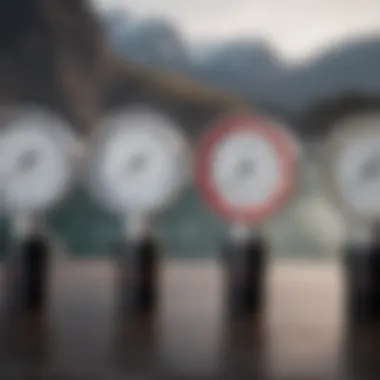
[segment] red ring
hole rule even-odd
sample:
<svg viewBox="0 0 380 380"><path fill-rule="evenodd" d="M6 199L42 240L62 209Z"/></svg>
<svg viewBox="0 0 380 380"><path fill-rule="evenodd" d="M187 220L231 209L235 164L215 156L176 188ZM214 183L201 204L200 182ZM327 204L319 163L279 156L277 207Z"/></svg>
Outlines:
<svg viewBox="0 0 380 380"><path fill-rule="evenodd" d="M198 189L205 200L219 214L225 218L231 220L244 223L253 222L260 222L269 217L283 205L292 195L294 188L296 176L296 160L294 148L290 140L288 135L278 128L268 119L248 114L236 114L225 118L203 136L196 156L195 167L195 178ZM229 205L221 196L212 180L210 158L219 142L228 134L235 133L242 131L248 131L257 133L269 140L281 158L282 176L276 190L264 204L248 207L237 207Z"/></svg>

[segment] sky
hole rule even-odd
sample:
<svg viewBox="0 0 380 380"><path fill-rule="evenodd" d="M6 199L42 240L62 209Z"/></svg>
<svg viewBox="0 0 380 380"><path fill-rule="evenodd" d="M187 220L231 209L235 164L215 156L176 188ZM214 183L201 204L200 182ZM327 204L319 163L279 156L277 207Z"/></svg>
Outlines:
<svg viewBox="0 0 380 380"><path fill-rule="evenodd" d="M141 17L161 16L169 19L179 28L188 42L194 44L208 40L219 39L228 40L241 37L254 39L262 38L271 43L283 58L290 61L302 61L319 52L328 46L342 41L375 33L380 34L380 0L92 0L98 7L108 9L115 8L124 9L134 16Z"/></svg>

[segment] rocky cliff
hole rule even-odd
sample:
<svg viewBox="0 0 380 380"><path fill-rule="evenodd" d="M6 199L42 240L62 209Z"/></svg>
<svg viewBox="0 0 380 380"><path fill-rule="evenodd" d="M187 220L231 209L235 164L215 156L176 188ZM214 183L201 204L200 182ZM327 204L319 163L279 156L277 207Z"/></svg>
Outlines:
<svg viewBox="0 0 380 380"><path fill-rule="evenodd" d="M58 112L70 121L77 130L85 132L93 128L101 116L115 107L137 102L155 105L177 117L184 126L194 130L214 115L229 108L243 105L240 100L228 94L221 93L200 84L166 72L146 68L115 56L105 41L102 28L89 3L85 0L0 0L0 105L37 104L47 106Z"/></svg>

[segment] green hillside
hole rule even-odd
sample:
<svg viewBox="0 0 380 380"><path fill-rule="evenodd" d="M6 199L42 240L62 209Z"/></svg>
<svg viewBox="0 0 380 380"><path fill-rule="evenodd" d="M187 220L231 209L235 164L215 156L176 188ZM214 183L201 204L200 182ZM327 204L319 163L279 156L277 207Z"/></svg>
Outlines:
<svg viewBox="0 0 380 380"><path fill-rule="evenodd" d="M330 254L333 248L332 242L339 234L339 222L331 212L321 193L321 189L314 162L307 161L304 165L298 191L293 202L284 210L267 224L265 228L271 240L274 254L292 256L318 256ZM119 221L113 216L109 214L95 204L85 191L76 190L48 216L50 226L56 235L64 245L65 250L75 257L101 257L110 253L113 244L120 236L120 228ZM166 254L180 256L207 256L217 252L220 243L227 225L208 209L199 197L194 188L189 188L184 193L180 200L166 212L157 218L155 224L156 233L161 238ZM1 244L3 253L10 236L3 222L0 231L2 235Z"/></svg>

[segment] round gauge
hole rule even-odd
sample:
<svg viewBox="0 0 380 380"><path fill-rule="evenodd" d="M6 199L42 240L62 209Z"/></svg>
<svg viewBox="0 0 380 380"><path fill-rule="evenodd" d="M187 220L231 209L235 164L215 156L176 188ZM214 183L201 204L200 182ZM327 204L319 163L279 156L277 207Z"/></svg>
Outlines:
<svg viewBox="0 0 380 380"><path fill-rule="evenodd" d="M380 132L379 128L380 122L380 112L378 113L365 113L345 118L334 126L334 131L327 143L327 149L323 152L324 176L326 185L332 200L345 215L352 220L368 222L380 217Z"/></svg>
<svg viewBox="0 0 380 380"><path fill-rule="evenodd" d="M69 129L62 120L46 112L29 110L24 112L13 112L4 117L2 128L0 132L0 206L5 212L13 214L20 213L31 213L45 210L58 200L68 189L72 173L72 147L75 140L71 134Z"/></svg>
<svg viewBox="0 0 380 380"><path fill-rule="evenodd" d="M154 212L169 204L178 193L184 184L189 172L188 167L187 146L175 123L167 117L153 110L138 108L118 113L107 119L101 129L98 143L94 145L94 150L90 160L90 184L91 190L98 200L113 212L120 213L144 214Z"/></svg>
<svg viewBox="0 0 380 380"><path fill-rule="evenodd" d="M196 174L198 186L201 193L209 204L220 214L227 219L243 222L261 221L276 211L291 196L296 175L296 158L297 154L294 143L283 127L279 127L270 120L245 114L236 114L219 121L204 137L201 142L196 161Z"/></svg>

